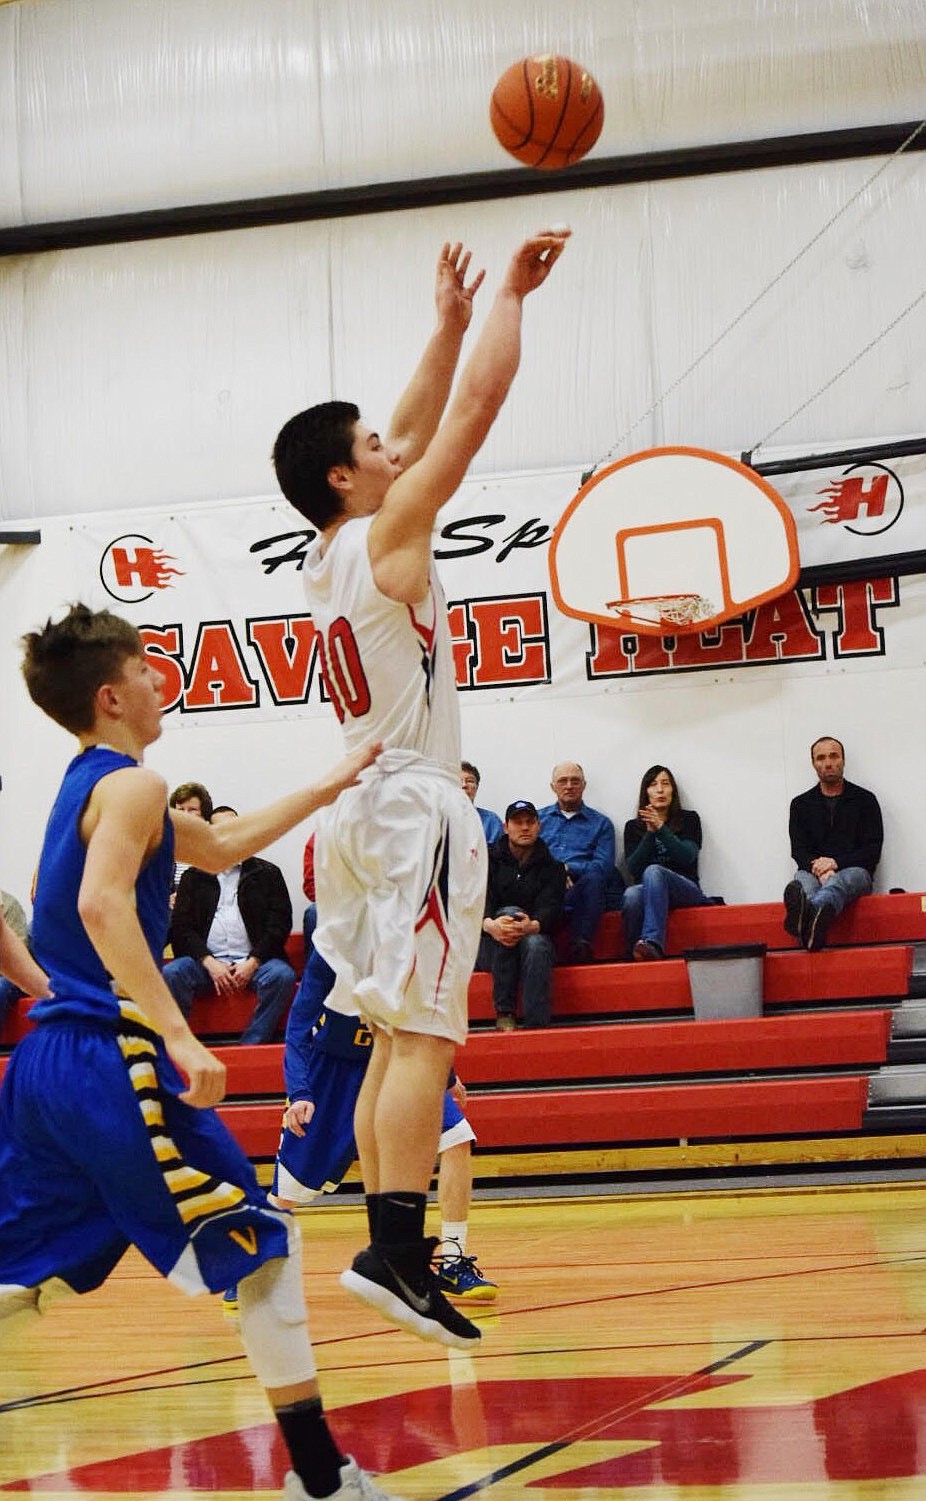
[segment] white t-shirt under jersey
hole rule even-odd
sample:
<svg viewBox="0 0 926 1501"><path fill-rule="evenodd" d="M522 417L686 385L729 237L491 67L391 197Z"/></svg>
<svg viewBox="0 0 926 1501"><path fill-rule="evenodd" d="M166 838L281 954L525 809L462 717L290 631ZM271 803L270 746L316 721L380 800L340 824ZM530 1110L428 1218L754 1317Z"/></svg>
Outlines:
<svg viewBox="0 0 926 1501"><path fill-rule="evenodd" d="M428 597L415 607L392 601L381 593L374 582L368 551L368 534L373 517L352 519L341 526L322 555L319 539L308 548L303 571L308 601L317 630L326 686L341 722L348 751L374 739L381 739L385 748L412 751L458 775L461 751L455 676L445 597L432 561Z"/></svg>

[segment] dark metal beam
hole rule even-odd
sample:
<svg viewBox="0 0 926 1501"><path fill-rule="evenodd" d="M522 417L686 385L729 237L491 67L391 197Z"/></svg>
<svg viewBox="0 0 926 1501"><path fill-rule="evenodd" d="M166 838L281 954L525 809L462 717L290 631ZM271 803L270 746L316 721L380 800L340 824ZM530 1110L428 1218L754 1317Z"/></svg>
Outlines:
<svg viewBox="0 0 926 1501"><path fill-rule="evenodd" d="M0 529L0 544L17 545L23 544L34 545L41 543L41 530L19 531Z"/></svg>
<svg viewBox="0 0 926 1501"><path fill-rule="evenodd" d="M398 181L211 204L194 205L0 229L0 256L8 256L353 216L467 202L474 202L627 184L891 154L905 141L919 121L664 150L583 161L563 171L541 171L525 168ZM925 130L906 149L926 150Z"/></svg>
<svg viewBox="0 0 926 1501"><path fill-rule="evenodd" d="M882 460L926 453L926 436L912 439L861 446L843 450L822 452L801 457L774 461L753 463L750 450L742 454L741 461L765 477L806 471L845 464L865 464L876 463Z"/></svg>

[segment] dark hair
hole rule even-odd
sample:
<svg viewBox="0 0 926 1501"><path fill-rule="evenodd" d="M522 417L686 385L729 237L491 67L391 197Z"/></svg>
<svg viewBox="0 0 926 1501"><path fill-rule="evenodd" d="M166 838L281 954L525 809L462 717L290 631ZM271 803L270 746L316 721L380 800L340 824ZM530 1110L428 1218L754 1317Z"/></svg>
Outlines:
<svg viewBox="0 0 926 1501"><path fill-rule="evenodd" d="M472 763L468 761L461 761L461 771L469 774L476 779L477 786L481 781L481 776L477 767Z"/></svg>
<svg viewBox="0 0 926 1501"><path fill-rule="evenodd" d="M830 735L824 735L817 738L812 744L810 750L811 757L813 758L814 751L817 745L821 743L825 740L830 740L838 745L843 759L845 759L845 750L843 744L837 737Z"/></svg>
<svg viewBox="0 0 926 1501"><path fill-rule="evenodd" d="M664 765L656 764L647 769L641 780L640 788L637 805L638 810L646 806L648 801L647 790L652 783L661 773L665 773L671 781L672 787L672 797L667 814L666 822L671 830L678 833L682 826L682 806L676 780L670 769Z"/></svg>
<svg viewBox="0 0 926 1501"><path fill-rule="evenodd" d="M293 416L278 433L273 450L273 463L279 485L286 499L305 517L322 531L343 513L343 500L329 484L327 476L332 466L341 465L354 468L353 450L354 430L360 416L357 405L339 400L316 405Z"/></svg>
<svg viewBox="0 0 926 1501"><path fill-rule="evenodd" d="M218 805L213 810L213 815L220 813L229 812L238 817L237 810L230 805Z"/></svg>
<svg viewBox="0 0 926 1501"><path fill-rule="evenodd" d="M169 806L176 809L179 804L195 797L199 800L203 817L206 822L211 821L214 809L211 797L204 785L195 781L191 781L179 785L171 793L169 799Z"/></svg>
<svg viewBox="0 0 926 1501"><path fill-rule="evenodd" d="M107 610L93 612L81 603L74 603L61 621L55 623L49 618L42 629L28 633L22 639L24 655L22 669L28 692L34 703L62 727L75 735L93 730L96 715L95 700L98 689L105 683L120 680L127 658L144 656L143 640L134 625Z"/></svg>

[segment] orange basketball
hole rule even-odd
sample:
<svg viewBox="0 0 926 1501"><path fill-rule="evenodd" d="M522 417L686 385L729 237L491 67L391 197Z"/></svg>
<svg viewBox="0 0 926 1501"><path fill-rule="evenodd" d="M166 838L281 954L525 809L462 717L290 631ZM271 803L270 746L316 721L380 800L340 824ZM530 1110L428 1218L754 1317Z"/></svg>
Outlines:
<svg viewBox="0 0 926 1501"><path fill-rule="evenodd" d="M490 110L490 124L500 144L519 161L534 168L553 169L566 167L582 159L599 138L604 118L604 108L601 93L593 77L577 63L567 58L547 54L528 57L513 65L500 76L493 93Z"/></svg>

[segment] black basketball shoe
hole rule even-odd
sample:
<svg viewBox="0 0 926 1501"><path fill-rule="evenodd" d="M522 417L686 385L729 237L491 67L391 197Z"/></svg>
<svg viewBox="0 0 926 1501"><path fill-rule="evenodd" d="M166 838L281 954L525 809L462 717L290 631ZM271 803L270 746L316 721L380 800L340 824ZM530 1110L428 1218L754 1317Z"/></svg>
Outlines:
<svg viewBox="0 0 926 1501"><path fill-rule="evenodd" d="M804 941L807 916L806 900L802 885L794 879L786 886L783 894L785 909L784 928L786 932L803 943Z"/></svg>
<svg viewBox="0 0 926 1501"><path fill-rule="evenodd" d="M386 1258L381 1247L370 1246L355 1257L351 1267L341 1274L340 1284L362 1301L376 1308L389 1321L397 1324L425 1340L432 1340L459 1349L471 1349L480 1343L481 1331L450 1303L440 1290L437 1276L430 1264L437 1241L436 1236L422 1243L422 1266L410 1276L400 1271Z"/></svg>

